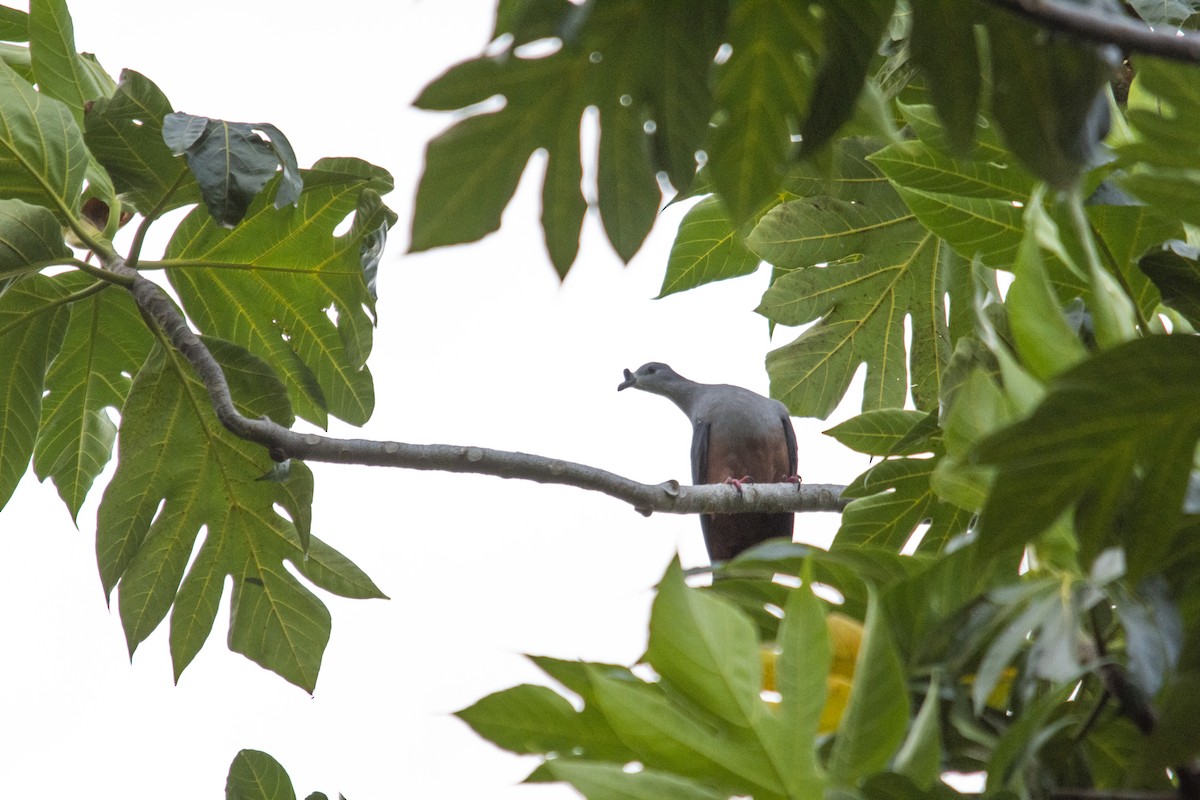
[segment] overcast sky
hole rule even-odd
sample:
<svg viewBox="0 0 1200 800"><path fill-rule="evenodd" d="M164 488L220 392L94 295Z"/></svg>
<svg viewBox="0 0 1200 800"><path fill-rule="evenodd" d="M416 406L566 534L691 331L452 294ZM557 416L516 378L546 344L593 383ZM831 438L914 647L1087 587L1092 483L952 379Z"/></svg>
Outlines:
<svg viewBox="0 0 1200 800"><path fill-rule="evenodd" d="M0 583L2 781L10 796L219 799L230 760L241 747L266 750L287 768L301 797L315 790L350 798L480 796L532 800L575 796L560 786L515 786L536 763L499 752L448 714L490 692L539 677L521 652L628 663L642 652L652 587L676 551L688 565L703 560L697 519L662 515L645 518L612 499L574 489L459 475L314 465L317 481L313 532L365 568L391 601L346 601L318 592L333 614L333 632L314 697L226 649L228 591L209 642L175 687L164 623L129 662L118 616L105 605L94 558L95 489L76 530L53 488L28 476L0 517L5 577ZM74 0L72 8L78 49L94 52L113 76L128 67L155 80L180 111L238 121L273 122L288 136L303 167L324 156L357 155L392 171L398 190L385 200L400 214L378 276L380 324L370 365L378 388L376 415L365 429L333 428L334 434L515 449L587 463L648 482L687 477L690 430L684 415L662 397L614 391L624 369L660 359L694 380L739 384L766 393L765 353L795 334L779 328L774 346L754 308L766 284L766 272L655 301L681 208L668 209L639 256L626 268L609 248L594 214L585 223L581 256L562 285L544 253L537 221L542 161L535 159L505 217L503 231L475 244L406 257L408 225L425 142L452 119L410 108L422 85L486 45L494 5L487 0L290 2L273 1ZM818 433L856 410L846 403L831 422L797 420L801 474L808 483L845 483L868 465ZM805 538L824 541L837 524L832 515L802 515L796 529Z"/></svg>

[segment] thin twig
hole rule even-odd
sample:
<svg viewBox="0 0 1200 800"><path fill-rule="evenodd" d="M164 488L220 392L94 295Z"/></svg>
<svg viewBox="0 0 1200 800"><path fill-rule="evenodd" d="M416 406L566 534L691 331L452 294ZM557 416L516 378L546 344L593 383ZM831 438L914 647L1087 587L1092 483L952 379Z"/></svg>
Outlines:
<svg viewBox="0 0 1200 800"><path fill-rule="evenodd" d="M849 501L841 497L843 486L783 483L743 485L741 493L730 485L684 486L673 480L654 485L640 483L595 467L536 455L471 446L434 444L428 445L361 439L340 439L312 433L299 433L283 427L266 418L249 419L236 410L222 369L162 288L125 264L119 256L106 260L105 269L127 287L143 315L161 329L175 349L187 360L208 392L219 422L236 437L262 445L277 462L288 459L482 474L571 486L600 492L629 503L641 513L715 513L841 511Z"/></svg>
<svg viewBox="0 0 1200 800"><path fill-rule="evenodd" d="M988 4L1027 18L1044 28L1065 32L1090 41L1113 44L1130 53L1141 53L1191 63L1200 63L1200 35L1191 32L1159 31L1136 19L1099 11L1094 4L1063 2L1059 0L982 0Z"/></svg>

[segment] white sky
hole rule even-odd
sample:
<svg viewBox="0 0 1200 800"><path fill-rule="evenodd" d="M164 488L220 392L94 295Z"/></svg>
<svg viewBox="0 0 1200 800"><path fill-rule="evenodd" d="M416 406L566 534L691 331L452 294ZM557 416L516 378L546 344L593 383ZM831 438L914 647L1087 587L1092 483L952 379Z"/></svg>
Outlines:
<svg viewBox="0 0 1200 800"><path fill-rule="evenodd" d="M118 616L105 606L94 558L95 489L75 530L52 486L27 478L0 517L4 578L0 583L0 730L0 771L8 795L38 797L219 798L230 760L241 747L266 750L282 762L302 797L315 790L349 797L556 798L576 796L562 786L514 786L536 763L510 756L485 742L449 714L506 685L541 679L521 652L629 663L643 649L651 589L676 550L689 565L702 559L698 522L691 517L642 517L613 499L576 490L473 476L313 465L318 478L313 531L364 568L392 600L364 602L320 594L333 613L333 631L314 698L226 649L228 591L209 643L174 687L164 623L129 662ZM626 268L610 250L594 214L585 223L582 254L564 285L549 266L538 228L540 162L527 173L501 232L477 244L404 257L412 200L426 141L447 125L450 117L414 111L410 101L427 81L485 46L494 4L485 0L292 2L208 0L203 4L142 0L74 0L77 47L94 52L114 76L128 66L156 81L179 110L232 120L274 123L288 135L303 167L324 156L358 155L391 170L399 188L386 200L401 215L379 273L380 323L371 365L377 386L377 415L363 431L335 427L337 434L518 449L595 465L647 482L686 477L690 430L679 410L660 398L614 391L623 368L661 359L695 380L739 384L766 393L767 322L752 311L767 281L765 272L654 302L681 209L668 209L642 253ZM831 422L797 420L801 474L808 482L846 483L868 464L820 434ZM837 525L832 515L801 515L796 526L803 537L824 540ZM837 420L855 411L844 403Z"/></svg>

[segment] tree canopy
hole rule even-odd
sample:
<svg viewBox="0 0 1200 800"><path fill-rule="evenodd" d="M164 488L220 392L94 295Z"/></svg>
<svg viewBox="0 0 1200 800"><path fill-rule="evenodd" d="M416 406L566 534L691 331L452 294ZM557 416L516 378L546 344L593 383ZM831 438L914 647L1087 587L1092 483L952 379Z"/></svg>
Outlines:
<svg viewBox="0 0 1200 800"><path fill-rule="evenodd" d="M360 158L323 158L304 169L278 127L180 114L150 78L126 69L115 79L76 46L66 0L32 0L28 13L0 6L0 484L2 504L28 469L53 482L72 517L115 455L96 521L96 559L106 595L115 592L130 654L166 620L176 679L209 639L227 577L233 577L229 648L312 692L332 623L313 587L348 598L383 596L369 576L311 530L312 461L479 472L601 490L644 509L681 512L846 507L831 548L773 541L714 568L712 585L698 586L673 562L658 586L643 663L625 666L535 657L550 686L519 686L482 699L459 716L497 746L542 758L529 781L565 781L588 797L954 797L944 773L984 773L990 796L1104 796L1132 790L1200 797L1200 598L1196 487L1200 338L1200 58L1196 35L1164 33L1192 18L1189 2L1128 4L1154 31L1107 4L869 0L685 2L501 0L488 49L431 81L414 103L457 116L428 146L412 219L411 251L472 242L494 231L533 153L546 152L541 226L550 263L565 278L577 257L584 216L594 209L617 256L630 260L668 202L690 202L666 265L660 297L771 266L772 280L757 310L770 325L804 330L765 356L773 393L794 415L827 419L865 369L860 415L828 431L840 444L877 460L848 487L761 487L744 500L729 487L645 486L589 466L475 447L341 439L291 430L293 422L367 424L375 406L371 356L377 268L396 216L385 203L392 176ZM832 730L821 724L836 652L829 615L863 625L845 706ZM232 763L229 797L290 796L290 781L272 756L246 749ZM188 206L161 259L142 258L146 232ZM133 243L118 253L113 238L130 224Z"/></svg>

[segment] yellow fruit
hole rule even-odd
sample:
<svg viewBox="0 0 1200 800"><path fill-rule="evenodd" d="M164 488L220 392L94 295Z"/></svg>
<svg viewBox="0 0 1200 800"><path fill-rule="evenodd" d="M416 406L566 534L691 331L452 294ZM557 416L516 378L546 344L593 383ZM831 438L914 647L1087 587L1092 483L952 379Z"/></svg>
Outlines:
<svg viewBox="0 0 1200 800"><path fill-rule="evenodd" d="M818 733L827 734L836 730L847 705L852 685L855 665L863 636L863 625L856 620L838 612L831 612L825 618L830 637L832 656L831 665L826 684L826 698L818 726ZM777 691L776 673L779 648L773 643L765 643L760 649L764 691L772 692ZM768 701L769 705L776 706L775 701Z"/></svg>

